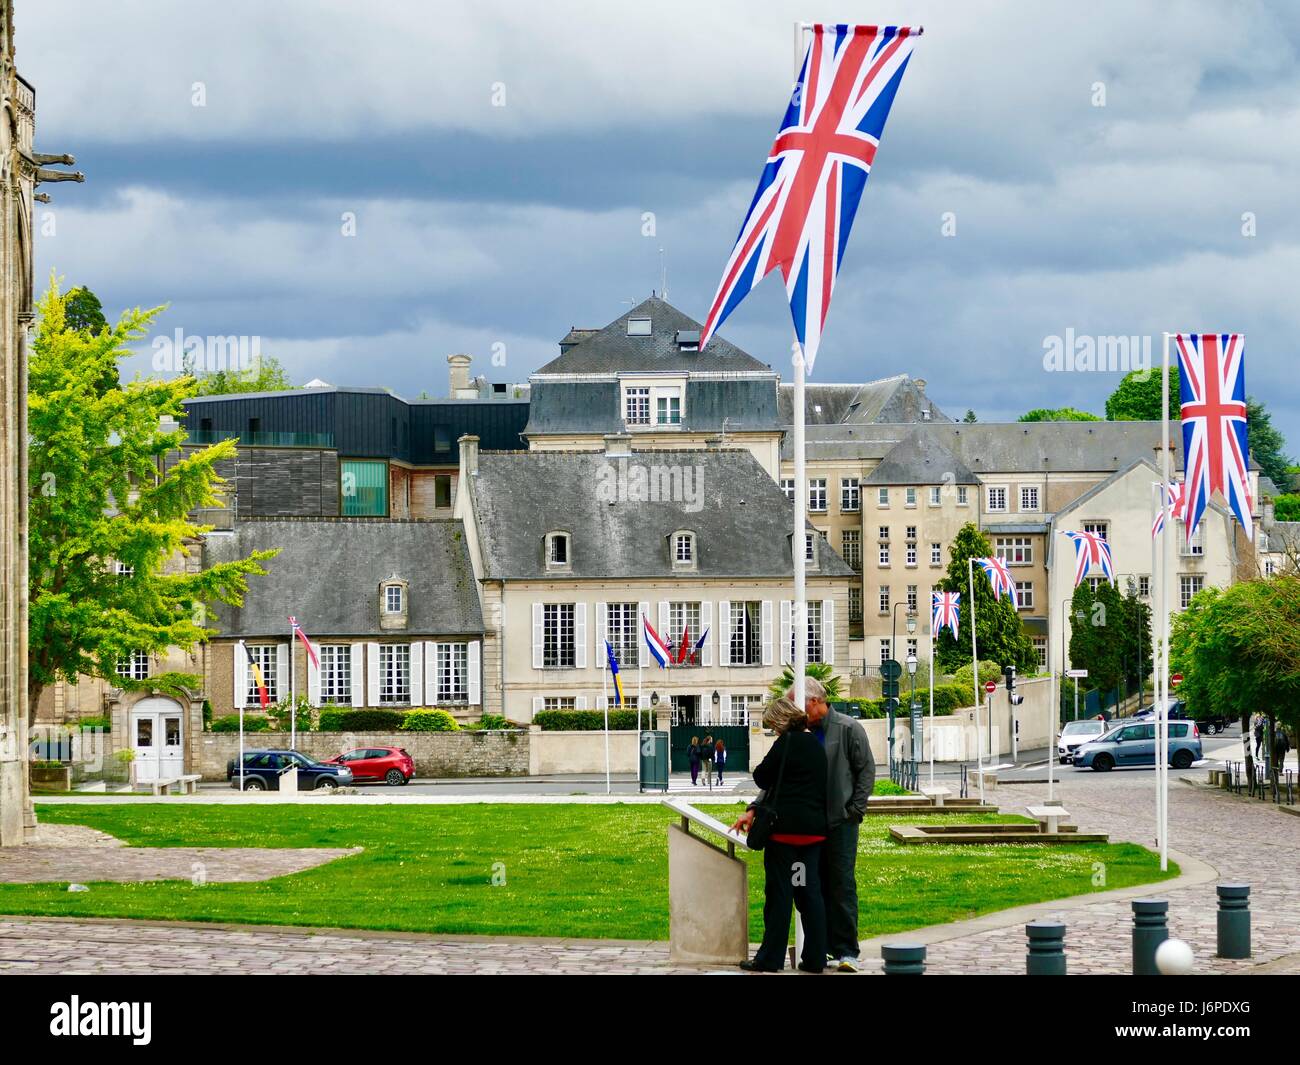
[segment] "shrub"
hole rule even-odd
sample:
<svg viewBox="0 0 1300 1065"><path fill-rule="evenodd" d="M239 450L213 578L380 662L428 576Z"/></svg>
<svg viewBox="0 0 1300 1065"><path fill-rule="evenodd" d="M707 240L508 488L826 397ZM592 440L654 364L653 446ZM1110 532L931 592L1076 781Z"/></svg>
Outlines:
<svg viewBox="0 0 1300 1065"><path fill-rule="evenodd" d="M290 699L286 697L269 707L266 712L276 730L289 732L293 724L292 718L296 718L296 727L299 732L312 731L315 708L311 706L306 696L299 693L294 700L295 705L291 714Z"/></svg>
<svg viewBox="0 0 1300 1065"><path fill-rule="evenodd" d="M996 682L1000 681L1002 677L1002 667L995 662L981 660L979 664L979 678L981 686L990 680ZM956 669L953 683L973 694L972 668L969 662Z"/></svg>
<svg viewBox="0 0 1300 1065"><path fill-rule="evenodd" d="M515 727L504 715L484 713L479 721L470 727L484 731L491 730L509 730Z"/></svg>
<svg viewBox="0 0 1300 1065"><path fill-rule="evenodd" d="M408 712L395 709L371 708L361 709L339 708L321 710L317 727L319 731L339 732L348 731L391 731L402 728Z"/></svg>
<svg viewBox="0 0 1300 1065"><path fill-rule="evenodd" d="M214 733L221 733L238 732L240 727L240 721L238 713L213 719L210 730ZM271 723L266 717L259 715L245 715L244 722L244 733L263 732L271 730Z"/></svg>
<svg viewBox="0 0 1300 1065"><path fill-rule="evenodd" d="M934 689L934 711L936 716L945 715L951 715L954 711L970 706L973 698L973 693L971 687L963 687L955 682L950 684L936 685ZM925 703L928 712L928 693L927 691Z"/></svg>
<svg viewBox="0 0 1300 1065"><path fill-rule="evenodd" d="M403 730L410 731L441 732L459 731L460 727L448 711L441 709L416 709L410 711L405 715L405 719L399 727Z"/></svg>
<svg viewBox="0 0 1300 1065"><path fill-rule="evenodd" d="M605 727L605 710L550 710L538 712L533 721L544 731L602 731ZM619 708L608 711L609 726L610 730L633 730L637 728L638 713L636 709ZM640 713L642 724L647 720L647 713L643 708Z"/></svg>
<svg viewBox="0 0 1300 1065"><path fill-rule="evenodd" d="M111 719L107 716L101 716L97 717L83 717L77 722L77 726L82 730L101 729L105 731L111 731Z"/></svg>

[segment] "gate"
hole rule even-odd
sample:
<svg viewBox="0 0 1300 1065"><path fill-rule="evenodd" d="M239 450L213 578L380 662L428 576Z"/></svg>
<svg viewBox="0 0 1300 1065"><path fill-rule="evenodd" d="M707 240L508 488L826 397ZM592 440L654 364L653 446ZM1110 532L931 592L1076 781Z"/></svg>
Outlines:
<svg viewBox="0 0 1300 1065"><path fill-rule="evenodd" d="M690 773L688 749L693 736L701 740L710 735L716 743L719 739L724 743L727 753L727 762L724 771L724 782L728 773L749 773L749 741L750 731L748 725L711 725L698 723L670 727L670 759L672 772Z"/></svg>

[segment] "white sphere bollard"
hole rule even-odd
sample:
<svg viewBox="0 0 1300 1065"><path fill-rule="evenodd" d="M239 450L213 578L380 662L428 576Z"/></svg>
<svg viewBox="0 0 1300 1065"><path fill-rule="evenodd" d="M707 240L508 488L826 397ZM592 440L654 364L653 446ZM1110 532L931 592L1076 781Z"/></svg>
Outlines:
<svg viewBox="0 0 1300 1065"><path fill-rule="evenodd" d="M1168 939L1157 948L1155 956L1155 964L1162 975L1187 975L1193 970L1194 956L1192 950L1188 943L1179 939Z"/></svg>

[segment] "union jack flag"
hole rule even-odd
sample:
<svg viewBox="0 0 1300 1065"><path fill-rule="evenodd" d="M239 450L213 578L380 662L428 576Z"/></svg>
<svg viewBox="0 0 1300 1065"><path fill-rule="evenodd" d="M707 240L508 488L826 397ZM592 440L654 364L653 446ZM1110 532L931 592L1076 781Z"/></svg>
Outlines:
<svg viewBox="0 0 1300 1065"><path fill-rule="evenodd" d="M1244 337L1240 334L1177 335L1186 494L1184 509L1186 535L1190 543L1213 492L1218 490L1226 499L1249 539L1253 539L1252 500L1249 486L1247 412L1244 376Z"/></svg>
<svg viewBox="0 0 1300 1065"><path fill-rule="evenodd" d="M1003 559L995 557L986 557L973 560L986 572L996 598L1007 596L1015 600L1014 582Z"/></svg>
<svg viewBox="0 0 1300 1065"><path fill-rule="evenodd" d="M931 628L932 638L937 638L938 634L945 628L950 628L955 639L958 635L960 593L948 592L932 592L932 623Z"/></svg>
<svg viewBox="0 0 1300 1065"><path fill-rule="evenodd" d="M1174 482L1166 485L1165 490L1170 514L1175 520L1183 518L1182 508L1184 497L1184 485L1180 482ZM1165 516L1165 507L1163 503L1158 508L1152 526L1152 535L1153 539L1163 530Z"/></svg>
<svg viewBox="0 0 1300 1065"><path fill-rule="evenodd" d="M920 28L816 24L808 38L799 78L701 332L700 350L740 302L770 272L779 268L784 279L795 328L810 373L816 356L838 270L881 135Z"/></svg>
<svg viewBox="0 0 1300 1065"><path fill-rule="evenodd" d="M1111 583L1115 583L1115 578L1111 548L1104 536L1099 533L1080 531L1062 531L1064 535L1072 540L1076 553L1076 567L1075 586L1077 587L1094 568L1098 568Z"/></svg>

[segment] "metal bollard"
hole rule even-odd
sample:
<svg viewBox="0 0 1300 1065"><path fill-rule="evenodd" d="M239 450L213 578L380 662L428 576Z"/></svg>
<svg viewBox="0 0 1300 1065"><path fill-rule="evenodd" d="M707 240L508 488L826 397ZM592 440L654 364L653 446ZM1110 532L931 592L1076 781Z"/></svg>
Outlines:
<svg viewBox="0 0 1300 1065"><path fill-rule="evenodd" d="M1155 963L1155 951L1169 936L1167 923L1168 899L1142 899L1132 901L1133 920L1132 943L1132 975L1160 975Z"/></svg>
<svg viewBox="0 0 1300 1065"><path fill-rule="evenodd" d="M1250 885L1240 883L1222 883L1217 886L1219 905L1217 916L1217 957L1241 959L1251 957L1251 919L1249 907Z"/></svg>
<svg viewBox="0 0 1300 1065"><path fill-rule="evenodd" d="M1025 929L1028 940L1028 951L1026 959L1026 975L1066 975L1066 956L1064 952L1065 924L1056 922L1037 921L1026 924Z"/></svg>
<svg viewBox="0 0 1300 1065"><path fill-rule="evenodd" d="M888 975L923 975L925 970L926 946L917 944L898 943L882 945L881 954L884 961L884 973Z"/></svg>

